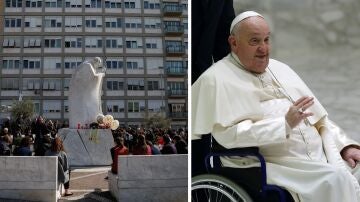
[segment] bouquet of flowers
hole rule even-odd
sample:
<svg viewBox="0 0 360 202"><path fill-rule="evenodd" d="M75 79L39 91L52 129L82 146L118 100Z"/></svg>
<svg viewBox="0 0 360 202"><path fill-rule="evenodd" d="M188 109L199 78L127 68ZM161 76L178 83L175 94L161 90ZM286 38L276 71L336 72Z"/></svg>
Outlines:
<svg viewBox="0 0 360 202"><path fill-rule="evenodd" d="M101 114L97 116L97 121L99 125L99 128L103 128L106 129L110 128L112 130L116 130L119 126L119 122L118 120L114 120L113 116L111 115L107 115L105 116Z"/></svg>

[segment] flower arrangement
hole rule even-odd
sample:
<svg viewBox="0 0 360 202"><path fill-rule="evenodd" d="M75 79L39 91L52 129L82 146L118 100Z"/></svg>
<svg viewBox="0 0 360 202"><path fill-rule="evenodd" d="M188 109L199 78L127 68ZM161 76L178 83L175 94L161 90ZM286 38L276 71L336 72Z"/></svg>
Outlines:
<svg viewBox="0 0 360 202"><path fill-rule="evenodd" d="M105 116L101 114L97 116L97 121L99 125L99 128L103 128L106 129L110 128L112 130L116 130L119 126L119 122L118 120L114 120L113 116L111 115L105 115Z"/></svg>

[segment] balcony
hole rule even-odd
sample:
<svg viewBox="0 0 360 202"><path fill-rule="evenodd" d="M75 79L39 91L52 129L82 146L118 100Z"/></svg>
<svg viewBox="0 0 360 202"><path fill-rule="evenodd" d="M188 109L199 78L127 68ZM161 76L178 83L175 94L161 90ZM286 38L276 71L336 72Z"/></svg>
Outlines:
<svg viewBox="0 0 360 202"><path fill-rule="evenodd" d="M176 25L172 25L168 26L165 26L164 30L166 35L174 36L176 35L180 35L184 34L184 26L182 25L174 26Z"/></svg>
<svg viewBox="0 0 360 202"><path fill-rule="evenodd" d="M183 97L187 95L187 89L171 89L169 90L168 91L168 96L175 97Z"/></svg>
<svg viewBox="0 0 360 202"><path fill-rule="evenodd" d="M186 112L170 112L169 115L170 118L175 119L187 119L188 117L188 113Z"/></svg>
<svg viewBox="0 0 360 202"><path fill-rule="evenodd" d="M187 71L187 69L183 67L168 67L166 68L167 74L167 75L176 76L182 76L186 75Z"/></svg>
<svg viewBox="0 0 360 202"><path fill-rule="evenodd" d="M167 46L166 49L166 54L169 56L181 56L185 54L185 46L183 45L179 45L177 46Z"/></svg>
<svg viewBox="0 0 360 202"><path fill-rule="evenodd" d="M178 3L164 3L163 12L164 16L180 16L182 13L182 6Z"/></svg>

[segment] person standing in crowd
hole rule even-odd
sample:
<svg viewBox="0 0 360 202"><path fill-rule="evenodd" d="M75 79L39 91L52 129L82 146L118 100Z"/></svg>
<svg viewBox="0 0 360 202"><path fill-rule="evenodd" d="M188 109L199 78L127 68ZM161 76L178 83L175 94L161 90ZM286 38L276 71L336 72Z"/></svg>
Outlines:
<svg viewBox="0 0 360 202"><path fill-rule="evenodd" d="M179 136L181 135L175 135L173 138L173 140L175 144L176 149L178 154L186 154L188 153L187 146L186 142Z"/></svg>
<svg viewBox="0 0 360 202"><path fill-rule="evenodd" d="M150 146L146 144L145 137L144 135L138 135L137 139L137 143L134 147L133 151L133 155L152 155Z"/></svg>
<svg viewBox="0 0 360 202"><path fill-rule="evenodd" d="M11 154L11 150L10 146L11 144L11 140L10 136L6 134L6 135L1 136L0 139L0 156L10 156Z"/></svg>
<svg viewBox="0 0 360 202"><path fill-rule="evenodd" d="M266 160L267 172L267 182L286 188L296 201L307 202L316 202L320 201L333 202L360 202L359 170L360 152L360 144L348 137L336 124L329 120L327 112L303 81L289 66L276 60L270 58L270 29L264 17L253 11L247 11L238 15L232 22L228 39L232 52L205 71L192 86L192 124L193 154L199 153L196 141L204 134L210 133L219 144L226 148L259 147L260 152ZM224 167L241 167L245 161L230 157L221 159ZM252 165L250 159L246 165Z"/></svg>
<svg viewBox="0 0 360 202"><path fill-rule="evenodd" d="M43 156L46 150L44 150L44 141L45 137L49 132L46 125L44 120L42 116L38 116L38 117L32 127L32 130L35 135L34 147L35 151L35 156Z"/></svg>
<svg viewBox="0 0 360 202"><path fill-rule="evenodd" d="M57 156L58 158L58 182L62 183L64 184L65 192L64 196L68 196L73 195L73 193L69 191L70 183L70 169L69 167L67 155L64 148L62 140L58 137L57 137L52 141L51 148L45 152L45 156Z"/></svg>
<svg viewBox="0 0 360 202"><path fill-rule="evenodd" d="M170 137L167 134L163 136L164 142L164 144L161 150L161 153L164 154L177 154L177 151L175 146L172 142Z"/></svg>
<svg viewBox="0 0 360 202"><path fill-rule="evenodd" d="M111 169L112 173L117 174L118 166L118 158L116 158L120 155L127 155L129 154L129 150L128 149L124 144L124 138L120 137L116 137L115 139L115 143L116 145L110 149L110 151L112 159Z"/></svg>
<svg viewBox="0 0 360 202"><path fill-rule="evenodd" d="M20 146L16 148L15 147L14 155L17 156L32 156L32 152L30 148L31 142L32 142L31 137L27 136L26 136L21 139L21 141Z"/></svg>
<svg viewBox="0 0 360 202"><path fill-rule="evenodd" d="M151 149L151 154L153 155L157 155L161 154L160 150L157 145L154 145L150 140L146 140L147 145L149 145Z"/></svg>

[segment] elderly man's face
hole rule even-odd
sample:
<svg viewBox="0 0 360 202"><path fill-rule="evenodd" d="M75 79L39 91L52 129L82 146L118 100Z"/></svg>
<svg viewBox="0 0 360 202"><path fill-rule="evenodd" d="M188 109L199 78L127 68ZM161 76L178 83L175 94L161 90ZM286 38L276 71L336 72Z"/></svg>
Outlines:
<svg viewBox="0 0 360 202"><path fill-rule="evenodd" d="M260 17L251 17L239 22L241 23L239 29L235 30L235 36L230 36L229 41L232 51L238 56L241 62L249 71L257 73L262 73L268 65L269 61L270 47L270 30L268 25L264 19Z"/></svg>

